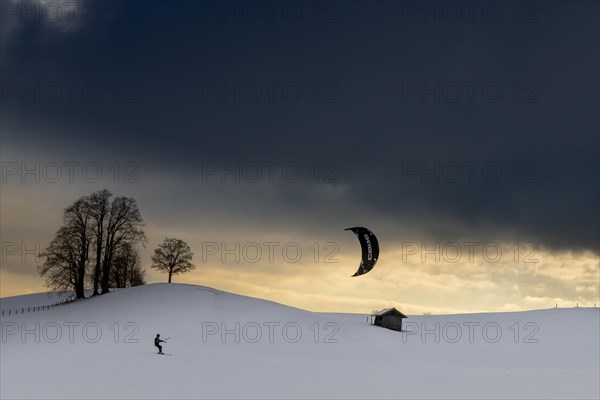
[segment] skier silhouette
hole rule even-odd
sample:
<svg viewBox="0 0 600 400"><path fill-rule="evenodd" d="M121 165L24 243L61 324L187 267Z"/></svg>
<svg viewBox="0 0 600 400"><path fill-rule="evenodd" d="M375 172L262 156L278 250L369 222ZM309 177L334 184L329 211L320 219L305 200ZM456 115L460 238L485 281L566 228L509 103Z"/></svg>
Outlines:
<svg viewBox="0 0 600 400"><path fill-rule="evenodd" d="M164 354L162 351L162 347L160 344L161 342L165 342L165 340L161 340L160 338L160 334L157 334L155 339L154 340L155 345L159 350L158 354Z"/></svg>

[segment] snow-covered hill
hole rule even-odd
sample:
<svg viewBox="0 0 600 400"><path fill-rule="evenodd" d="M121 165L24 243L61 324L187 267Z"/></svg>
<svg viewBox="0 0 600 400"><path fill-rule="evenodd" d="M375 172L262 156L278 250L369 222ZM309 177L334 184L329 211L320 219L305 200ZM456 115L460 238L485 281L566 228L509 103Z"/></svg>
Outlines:
<svg viewBox="0 0 600 400"><path fill-rule="evenodd" d="M263 300L236 295L200 286L169 284L154 284L119 291L42 311L2 317L0 398L402 398L599 398L600 351L599 332L600 310L596 308L554 309L527 312L425 316L409 316L404 327L412 333L401 333L369 325L365 314L314 313ZM33 305L40 297L21 296L2 300L3 304L17 309L21 303ZM152 342L157 333L169 338L163 350L173 356L158 356Z"/></svg>

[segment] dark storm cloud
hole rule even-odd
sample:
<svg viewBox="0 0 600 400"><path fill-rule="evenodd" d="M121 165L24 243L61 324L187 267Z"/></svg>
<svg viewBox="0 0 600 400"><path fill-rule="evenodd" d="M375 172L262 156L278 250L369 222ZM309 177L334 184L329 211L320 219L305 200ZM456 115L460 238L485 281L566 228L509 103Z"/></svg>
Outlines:
<svg viewBox="0 0 600 400"><path fill-rule="evenodd" d="M307 230L319 220L344 227L371 220L386 222L386 235L393 236L395 226L424 231L441 241L473 237L492 240L527 240L554 248L598 251L599 232L598 194L598 4L593 2L529 2L518 12L506 3L485 3L455 15L447 2L427 2L429 9L416 2L374 2L322 3L317 13L305 2L285 2L302 10L301 14L284 14L283 7L262 8L258 20L250 19L245 2L228 2L230 9L217 2L133 2L123 15L133 18L115 22L113 14L66 29L63 25L18 20L2 50L2 161L11 160L10 148L45 152L47 159L134 160L144 172L143 191L159 198L173 197L156 188L157 183L171 180L183 195L176 213L183 221L197 199L238 210L264 227L287 224ZM220 173L206 175L208 168L266 162L291 163L299 164L304 172L301 184L291 184L281 178L273 185L239 185L229 179L226 190L219 186ZM323 172L334 182L314 181L314 165L335 169ZM328 186L340 186L340 194L327 194ZM102 3L109 11L117 3ZM2 18L22 18L11 14Z"/></svg>

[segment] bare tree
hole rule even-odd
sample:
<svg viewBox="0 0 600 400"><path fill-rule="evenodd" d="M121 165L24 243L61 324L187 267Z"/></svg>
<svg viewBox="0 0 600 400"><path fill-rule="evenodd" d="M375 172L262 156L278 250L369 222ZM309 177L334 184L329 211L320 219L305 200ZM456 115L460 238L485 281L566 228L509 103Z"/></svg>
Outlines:
<svg viewBox="0 0 600 400"><path fill-rule="evenodd" d="M141 265L134 267L130 272L129 281L129 285L132 287L136 286L145 285L146 283L144 278L145 270L141 268Z"/></svg>
<svg viewBox="0 0 600 400"><path fill-rule="evenodd" d="M93 280L93 295L98 295L99 293L98 289L100 284L102 259L103 254L106 225L106 221L110 208L110 197L113 195L108 190L104 189L105 190L98 191L89 196L90 212L93 222L93 227L95 254L95 264L92 278Z"/></svg>
<svg viewBox="0 0 600 400"><path fill-rule="evenodd" d="M57 232L54 239L41 255L46 258L44 265L39 270L40 274L46 277L46 284L51 288L63 291L73 290L77 298L84 298L85 273L89 258L89 250L91 241L89 204L86 197L82 197L64 210L63 225Z"/></svg>
<svg viewBox="0 0 600 400"><path fill-rule="evenodd" d="M58 231L53 239L41 254L45 259L44 264L38 268L40 275L46 277L46 286L52 289L64 292L69 291L74 291L79 298L78 285L79 280L78 273L78 261L79 257L78 253L80 248L77 243L77 236L67 227L63 226Z"/></svg>
<svg viewBox="0 0 600 400"><path fill-rule="evenodd" d="M196 267L191 262L193 255L189 246L182 240L174 238L165 238L163 242L154 250L154 254L151 259L153 263L151 267L160 271L168 273L168 282L171 283L172 275L190 271Z"/></svg>
<svg viewBox="0 0 600 400"><path fill-rule="evenodd" d="M111 202L106 229L106 237L104 242L101 286L102 294L109 292L110 275L110 271L114 261L115 253L119 246L125 243L137 244L138 243L145 243L146 237L142 228L144 224L135 199L124 197L117 197Z"/></svg>
<svg viewBox="0 0 600 400"><path fill-rule="evenodd" d="M137 250L132 244L126 242L118 247L114 258L113 267L111 273L110 286L121 288L141 285L145 284L143 276L144 272L141 266L141 259Z"/></svg>

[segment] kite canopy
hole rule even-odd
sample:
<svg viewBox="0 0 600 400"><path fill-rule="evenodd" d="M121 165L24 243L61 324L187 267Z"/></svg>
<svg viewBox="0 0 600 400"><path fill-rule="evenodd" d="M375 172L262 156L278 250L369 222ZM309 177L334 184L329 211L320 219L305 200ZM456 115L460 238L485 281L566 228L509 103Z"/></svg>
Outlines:
<svg viewBox="0 0 600 400"><path fill-rule="evenodd" d="M355 233L360 243L362 251L362 259L357 272L353 276L353 277L362 275L370 271L375 265L379 256L379 244L377 239L373 232L366 228L362 227L345 228L345 230L350 230Z"/></svg>

